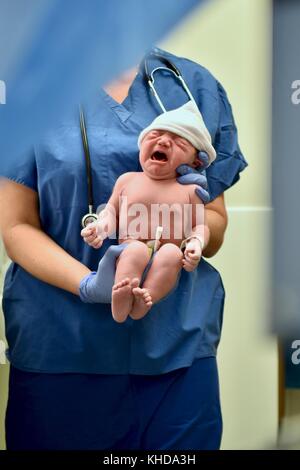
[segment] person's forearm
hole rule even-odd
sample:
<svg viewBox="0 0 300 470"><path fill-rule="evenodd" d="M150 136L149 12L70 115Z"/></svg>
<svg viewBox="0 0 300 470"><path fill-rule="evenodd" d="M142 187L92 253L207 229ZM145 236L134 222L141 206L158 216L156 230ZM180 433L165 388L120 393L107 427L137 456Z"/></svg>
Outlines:
<svg viewBox="0 0 300 470"><path fill-rule="evenodd" d="M206 209L205 212L205 231L206 245L203 251L203 257L211 257L215 255L221 247L223 243L225 231L227 226L227 219L217 212L212 210Z"/></svg>
<svg viewBox="0 0 300 470"><path fill-rule="evenodd" d="M70 292L78 295L80 282L83 277L91 272L87 267L71 256L58 245L48 236L41 230L28 224L19 224L9 229L10 230L3 237L3 241L8 255L10 259L18 264L24 269L37 278L45 282Z"/></svg>

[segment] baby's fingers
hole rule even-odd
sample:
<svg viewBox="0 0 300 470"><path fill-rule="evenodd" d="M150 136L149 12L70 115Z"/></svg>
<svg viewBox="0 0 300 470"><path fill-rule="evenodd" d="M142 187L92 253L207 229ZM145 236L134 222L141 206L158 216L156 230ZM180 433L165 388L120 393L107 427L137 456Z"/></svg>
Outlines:
<svg viewBox="0 0 300 470"><path fill-rule="evenodd" d="M81 236L84 238L88 238L94 235L96 235L96 228L94 227L87 227L81 230Z"/></svg>
<svg viewBox="0 0 300 470"><path fill-rule="evenodd" d="M100 248L102 246L103 242L104 241L100 238L102 237L96 237L96 238L91 244L92 247L96 249Z"/></svg>
<svg viewBox="0 0 300 470"><path fill-rule="evenodd" d="M95 235L93 235L88 237L84 237L85 244L86 243L90 245L92 245L95 241L97 237L96 233Z"/></svg>
<svg viewBox="0 0 300 470"><path fill-rule="evenodd" d="M82 237L85 237L90 234L91 230L86 227L87 228L83 228L80 233Z"/></svg>
<svg viewBox="0 0 300 470"><path fill-rule="evenodd" d="M193 263L198 262L199 262L200 258L200 257L197 253L191 252L186 252L185 254L185 258L189 261Z"/></svg>
<svg viewBox="0 0 300 470"><path fill-rule="evenodd" d="M195 268L196 267L190 264L192 263L187 262L189 261L183 260L183 267L186 271L190 272L194 270Z"/></svg>
<svg viewBox="0 0 300 470"><path fill-rule="evenodd" d="M81 230L81 236L85 237L92 233L96 233L97 229L97 222L94 222L89 224Z"/></svg>

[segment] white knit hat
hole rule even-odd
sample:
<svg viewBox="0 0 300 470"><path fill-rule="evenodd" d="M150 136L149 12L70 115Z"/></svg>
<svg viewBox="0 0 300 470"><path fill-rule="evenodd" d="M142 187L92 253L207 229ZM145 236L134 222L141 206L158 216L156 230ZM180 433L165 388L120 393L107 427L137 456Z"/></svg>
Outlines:
<svg viewBox="0 0 300 470"><path fill-rule="evenodd" d="M206 151L209 158L209 164L216 159L216 153L211 143L211 137L208 130L205 125L201 114L199 110L193 102L191 100L177 109L165 112L156 117L149 126L144 129L140 134L138 140L139 149L142 141L146 134L153 130L165 130L181 136L190 142L197 150Z"/></svg>

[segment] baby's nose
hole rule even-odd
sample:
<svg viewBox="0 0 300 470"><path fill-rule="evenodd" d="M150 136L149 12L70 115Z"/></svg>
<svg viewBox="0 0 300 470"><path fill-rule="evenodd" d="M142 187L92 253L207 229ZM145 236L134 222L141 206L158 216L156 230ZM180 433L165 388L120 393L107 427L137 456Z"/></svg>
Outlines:
<svg viewBox="0 0 300 470"><path fill-rule="evenodd" d="M165 135L160 136L158 140L158 143L161 145L166 146L170 146L171 144L171 140L168 135L164 134Z"/></svg>

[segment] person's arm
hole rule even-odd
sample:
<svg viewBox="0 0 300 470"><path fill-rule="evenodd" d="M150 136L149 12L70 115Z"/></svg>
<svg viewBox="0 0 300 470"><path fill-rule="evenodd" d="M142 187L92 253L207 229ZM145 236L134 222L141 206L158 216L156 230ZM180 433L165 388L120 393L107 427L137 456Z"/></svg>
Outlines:
<svg viewBox="0 0 300 470"><path fill-rule="evenodd" d="M194 225L188 238L190 239L194 236L198 236L201 240L203 245L202 254L205 257L211 257L215 255L221 247L223 243L225 231L228 223L228 219L224 199L224 194L222 194L213 201L203 206L201 203L201 208L203 208L203 213L204 217L203 224ZM196 209L199 209L199 199L193 190L190 194L191 202L193 205L193 220L195 220Z"/></svg>
<svg viewBox="0 0 300 470"><path fill-rule="evenodd" d="M207 257L211 257L215 255L222 245L227 224L227 214L224 201L224 194L222 194L213 201L205 206L200 202L198 197L193 188L192 187L190 195L190 200L193 206L192 219L193 227L188 237L184 242L185 246L184 257L182 261L184 270L193 271L197 266L202 256Z"/></svg>
<svg viewBox="0 0 300 470"><path fill-rule="evenodd" d="M96 249L101 247L105 238L107 238L118 230L119 226L119 219L120 199L124 187L130 180L132 178L133 172L128 172L119 176L114 186L113 191L108 202L107 202L106 206L98 215L98 221L91 223L81 231L81 235L86 243L90 246Z"/></svg>
<svg viewBox="0 0 300 470"><path fill-rule="evenodd" d="M222 245L224 240L224 237L228 222L228 218L224 198L224 193L214 199L211 203L206 204L205 209L205 228L204 232L205 238L205 246L203 250L203 256L209 258L213 256L218 252Z"/></svg>
<svg viewBox="0 0 300 470"><path fill-rule="evenodd" d="M0 228L1 234L6 251L10 259L18 264L25 270L40 280L75 294L79 295L79 287L81 279L91 272L87 267L71 256L52 240L42 229L39 217L38 194L33 190L21 184L4 179L0 179Z"/></svg>

